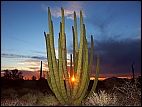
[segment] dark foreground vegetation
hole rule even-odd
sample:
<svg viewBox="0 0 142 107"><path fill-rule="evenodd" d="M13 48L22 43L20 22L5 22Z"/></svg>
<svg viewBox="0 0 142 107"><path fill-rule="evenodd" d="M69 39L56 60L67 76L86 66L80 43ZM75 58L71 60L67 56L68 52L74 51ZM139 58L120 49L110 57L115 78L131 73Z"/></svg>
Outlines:
<svg viewBox="0 0 142 107"><path fill-rule="evenodd" d="M2 78L1 79L1 106L43 106L60 105L54 94L52 92L49 87L46 79L42 78L39 80L25 80L21 79L15 80L9 80ZM122 79L114 77L106 79L102 81L98 81L98 84L96 90L92 96L87 98L82 101L82 105L92 105L105 106L109 105L128 106L141 106L141 76L139 76L139 77L132 81L131 79ZM88 91L89 92L92 86L93 82L91 79L89 86Z"/></svg>

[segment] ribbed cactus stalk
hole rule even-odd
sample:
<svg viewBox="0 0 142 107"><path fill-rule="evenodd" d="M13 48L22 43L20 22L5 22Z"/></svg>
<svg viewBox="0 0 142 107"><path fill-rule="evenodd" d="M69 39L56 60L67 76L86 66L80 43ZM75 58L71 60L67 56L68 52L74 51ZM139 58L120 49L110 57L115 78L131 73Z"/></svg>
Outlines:
<svg viewBox="0 0 142 107"><path fill-rule="evenodd" d="M134 61L131 66L132 74L132 79L134 82L135 78L135 72L134 65Z"/></svg>
<svg viewBox="0 0 142 107"><path fill-rule="evenodd" d="M77 23L76 14L74 11L74 26L72 26L73 36L73 59L71 53L70 58L70 73L67 69L67 55L66 42L65 25L64 10L65 9L61 8L62 19L60 23L60 29L58 41L58 62L55 55L54 40L54 36L53 23L51 17L50 9L48 7L48 19L49 33L44 33L46 41L47 56L49 71L49 76L47 77L48 83L51 89L61 104L70 105L80 105L82 100L87 96L88 96L87 91L89 85L90 79L90 69L92 65L93 58L93 54L94 44L92 35L91 37L91 53L90 57L91 59L89 63L89 53L87 40L86 35L86 30L85 25L83 21L83 18L82 11L80 11L80 44L78 48L78 40ZM97 84L99 73L99 60L97 57L96 75L92 89L89 95L93 94L92 93L95 89Z"/></svg>
<svg viewBox="0 0 142 107"><path fill-rule="evenodd" d="M40 72L40 80L42 77L42 62L41 60Z"/></svg>
<svg viewBox="0 0 142 107"><path fill-rule="evenodd" d="M72 77L74 75L72 65L72 54L70 54L70 77Z"/></svg>

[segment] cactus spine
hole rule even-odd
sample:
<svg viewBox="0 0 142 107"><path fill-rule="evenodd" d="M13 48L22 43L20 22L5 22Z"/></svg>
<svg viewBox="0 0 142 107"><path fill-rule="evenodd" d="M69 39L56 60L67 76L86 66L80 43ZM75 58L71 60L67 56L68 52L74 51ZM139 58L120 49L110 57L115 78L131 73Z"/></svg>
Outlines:
<svg viewBox="0 0 142 107"><path fill-rule="evenodd" d="M49 33L44 33L46 41L47 52L47 56L49 69L49 76L47 79L50 87L61 104L77 105L81 104L82 99L86 97L88 95L86 95L90 79L89 73L93 59L93 51L94 45L93 38L91 35L91 59L89 63L88 56L88 45L86 37L86 32L85 25L83 21L82 11L80 11L80 47L78 47L77 26L76 14L74 11L74 26L72 26L73 35L73 62L72 60L72 54L69 56L71 57L70 62L70 72L67 71L67 56L66 43L65 24L64 11L62 7L61 9L62 19L60 23L60 29L58 41L58 62L57 62L55 54L54 41L54 36L53 23L51 19L51 15L49 7L48 10L48 19ZM97 80L99 72L99 64L97 63L96 76L96 80L94 80L93 88L90 93L89 95L91 95L92 92L95 88L97 84ZM73 76L75 77L75 81L72 83L71 79L72 77ZM100 61L97 58L97 62Z"/></svg>

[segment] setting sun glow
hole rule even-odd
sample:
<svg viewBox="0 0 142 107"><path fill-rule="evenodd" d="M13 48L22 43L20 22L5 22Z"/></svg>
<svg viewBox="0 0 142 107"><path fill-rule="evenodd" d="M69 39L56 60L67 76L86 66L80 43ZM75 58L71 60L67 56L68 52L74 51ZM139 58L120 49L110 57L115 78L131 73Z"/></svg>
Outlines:
<svg viewBox="0 0 142 107"><path fill-rule="evenodd" d="M76 81L75 80L74 75L71 79L72 82Z"/></svg>

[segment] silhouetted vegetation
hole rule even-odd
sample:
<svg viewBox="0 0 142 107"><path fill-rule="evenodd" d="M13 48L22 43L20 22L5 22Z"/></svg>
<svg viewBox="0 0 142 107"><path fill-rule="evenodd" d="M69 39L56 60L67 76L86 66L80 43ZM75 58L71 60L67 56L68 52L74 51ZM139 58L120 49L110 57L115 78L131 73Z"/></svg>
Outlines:
<svg viewBox="0 0 142 107"><path fill-rule="evenodd" d="M37 80L26 80L22 81L16 80L6 80L6 79L1 82L1 105L6 106L11 105L15 106L22 105L32 106L36 105L37 106L41 105L45 106L52 105L60 105L54 94L50 89L47 80L44 78ZM121 105L119 106L128 105L134 105L138 106L142 104L140 103L141 99L141 76L137 77L139 78L135 78L135 82L133 83L130 81L133 79L123 79L114 77L106 79L102 81L98 81L98 86L97 84L96 92L94 92L93 96L89 97L84 101L83 99L82 104L83 105L93 105L91 106L102 105L104 106L109 105ZM90 91L94 81L91 80L89 86L88 91ZM19 83L17 86L17 82ZM133 103L132 101L133 99Z"/></svg>
<svg viewBox="0 0 142 107"><path fill-rule="evenodd" d="M15 70L4 70L4 74L3 78L9 80L16 80L23 79L23 77L22 72L18 71L18 69L13 69Z"/></svg>
<svg viewBox="0 0 142 107"><path fill-rule="evenodd" d="M32 80L36 80L36 77L34 76L32 76Z"/></svg>
<svg viewBox="0 0 142 107"><path fill-rule="evenodd" d="M40 78L42 78L42 62L41 60L40 72Z"/></svg>
<svg viewBox="0 0 142 107"><path fill-rule="evenodd" d="M134 61L131 66L132 70L132 80L133 82L135 78L135 74L134 65Z"/></svg>

